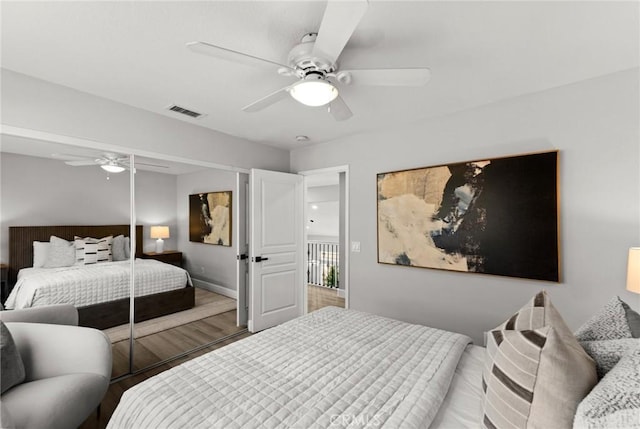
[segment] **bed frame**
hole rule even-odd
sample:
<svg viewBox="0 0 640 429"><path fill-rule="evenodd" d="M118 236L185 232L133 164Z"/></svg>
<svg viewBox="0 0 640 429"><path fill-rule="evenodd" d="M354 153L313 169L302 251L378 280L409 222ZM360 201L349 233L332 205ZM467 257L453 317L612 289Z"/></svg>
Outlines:
<svg viewBox="0 0 640 429"><path fill-rule="evenodd" d="M129 236L130 230L130 225L107 225L89 226L15 226L9 227L9 257L8 280L11 287L15 284L19 269L33 266L33 241L49 241L51 235L72 241L74 236L89 237L98 237L122 235ZM195 288L186 284L185 288L156 294L138 297L134 299L135 314L134 321L139 322L161 316L193 308L195 304ZM78 308L80 325L102 329L128 323L130 302L129 297L119 300ZM137 224L136 229L136 258L142 257L143 227Z"/></svg>

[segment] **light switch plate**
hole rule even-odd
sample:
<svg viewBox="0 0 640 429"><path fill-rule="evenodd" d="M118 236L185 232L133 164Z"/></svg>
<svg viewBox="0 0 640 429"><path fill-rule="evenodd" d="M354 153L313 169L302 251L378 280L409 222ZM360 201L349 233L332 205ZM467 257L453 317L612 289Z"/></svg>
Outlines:
<svg viewBox="0 0 640 429"><path fill-rule="evenodd" d="M351 244L351 251L354 252L360 252L360 242L356 241L352 241Z"/></svg>

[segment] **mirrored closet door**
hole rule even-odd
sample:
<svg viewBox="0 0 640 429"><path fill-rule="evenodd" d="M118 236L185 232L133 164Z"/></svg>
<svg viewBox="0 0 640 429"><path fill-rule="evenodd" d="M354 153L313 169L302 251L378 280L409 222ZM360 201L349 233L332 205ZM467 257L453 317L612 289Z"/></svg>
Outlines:
<svg viewBox="0 0 640 429"><path fill-rule="evenodd" d="M237 172L55 143L3 135L0 157L2 186L0 262L7 267L7 286L1 300L11 309L70 302L78 309L81 325L102 329L113 345L113 379L142 370L244 330L244 326L237 327L236 299L239 267L243 276L246 264L235 259L243 252L236 241L237 228L245 228L244 184L239 189ZM17 281L21 269L22 274L37 271L50 275L77 276L70 284L64 284L64 293L45 291L49 286L42 284L36 300L19 294L26 279ZM51 247L52 241L73 248L69 261L50 263L42 249ZM105 255L103 245L111 249ZM47 296L56 296L47 303ZM129 323L132 314L136 323Z"/></svg>
<svg viewBox="0 0 640 429"><path fill-rule="evenodd" d="M235 172L135 156L135 210L137 225L142 228L142 253L135 269L136 322L134 328L133 371L139 371L213 342L245 329L236 325L237 246L233 239L233 218L236 214L237 176Z"/></svg>
<svg viewBox="0 0 640 429"><path fill-rule="evenodd" d="M130 275L131 263L125 256L132 246L124 239L129 237L131 210L129 163L129 156L73 146L3 135L0 157L1 167L1 233L2 237L1 260L7 267L7 284L1 300L10 311L62 303L74 304L79 314L79 325L102 329L112 341L114 363L112 376L117 377L129 373L130 347L129 301L131 286ZM113 251L118 246L118 255Z"/></svg>

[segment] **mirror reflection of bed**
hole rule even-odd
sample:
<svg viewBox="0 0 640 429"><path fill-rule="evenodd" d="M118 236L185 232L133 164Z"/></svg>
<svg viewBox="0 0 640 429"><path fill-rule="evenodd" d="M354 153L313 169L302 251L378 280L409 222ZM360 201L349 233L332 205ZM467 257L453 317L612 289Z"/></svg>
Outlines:
<svg viewBox="0 0 640 429"><path fill-rule="evenodd" d="M127 257L113 259L111 248L115 250L114 241L121 242L121 250L115 253L127 255L123 245L129 236L129 225L101 226L34 226L9 228L10 254L9 270L10 282L15 285L6 302L8 309L64 303L75 305L78 310L80 325L100 329L105 329L128 323L129 317L130 264ZM136 292L135 321L141 321L191 308L194 304L194 291L187 272L156 261L136 260ZM97 241L96 246L79 247L76 237L91 238ZM95 253L94 247L100 249L101 242L111 255L101 258L99 249L95 260L88 259ZM59 253L54 264L41 263L43 256L51 258L54 252ZM142 249L142 226L137 226L138 249ZM71 261L63 261L68 247L71 252ZM48 243L47 256L40 253ZM137 250L136 259L143 255ZM84 251L88 257L83 259Z"/></svg>
<svg viewBox="0 0 640 429"><path fill-rule="evenodd" d="M129 294L131 269L130 256L130 225L102 225L98 226L45 226L9 227L9 281L14 287L5 302L8 309L17 309L64 303L72 304L78 309L80 325L104 330L112 342L114 360L113 377L129 372L130 302ZM215 335L224 336L237 331L235 324L235 300L195 287L188 272L176 265L149 258L142 252L144 233L143 226L136 226L135 281L135 321L134 336L137 355L133 367L134 371L141 369L210 342ZM96 263L90 257L98 246L109 247L112 255ZM59 261L54 266L43 264L46 259ZM70 252L72 260L64 262L64 256ZM86 261L81 257L87 251ZM220 314L217 318L207 317Z"/></svg>

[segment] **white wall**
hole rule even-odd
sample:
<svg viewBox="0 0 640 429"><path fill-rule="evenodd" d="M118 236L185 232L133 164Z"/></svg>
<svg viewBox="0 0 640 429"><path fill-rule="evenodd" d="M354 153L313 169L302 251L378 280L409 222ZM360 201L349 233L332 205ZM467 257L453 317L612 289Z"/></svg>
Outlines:
<svg viewBox="0 0 640 429"><path fill-rule="evenodd" d="M2 124L91 140L103 143L176 156L195 160L246 168L259 168L288 172L289 156L287 151L251 142L189 123L146 111L7 70L2 68L1 79Z"/></svg>
<svg viewBox="0 0 640 429"><path fill-rule="evenodd" d="M236 256L238 252L238 245L233 237L234 232L232 231L232 247L189 242L189 195L203 192L232 191L232 216L238 209L238 196L236 178L236 173L218 170L205 170L199 172L177 176L177 203L178 245L185 259L185 267L194 279L203 281L235 291L237 282L236 267ZM232 230L238 227L232 224Z"/></svg>
<svg viewBox="0 0 640 429"><path fill-rule="evenodd" d="M74 225L128 224L130 220L130 189L128 173L111 174L108 181L105 171L97 167L70 167L60 161L28 156L2 153L0 157L0 200L0 261L8 263L8 226L57 225ZM149 223L159 221L176 225L176 180L175 176L138 170L136 180L138 224L145 227L145 249L153 248L153 241L148 236ZM173 237L166 242L167 248L175 248L177 241Z"/></svg>
<svg viewBox="0 0 640 429"><path fill-rule="evenodd" d="M349 137L328 143L295 150L291 154L292 172L349 164L350 239L361 242L362 252L350 254L350 303L352 308L469 334L477 344L482 344L482 332L491 329L509 316L541 289L545 289L570 326L575 329L615 294L636 308L640 308L638 296L625 291L626 257L629 247L640 245L640 192L639 71L634 69L534 94L511 99L452 115L424 121L405 127ZM377 264L376 247L376 174L382 172L559 148L562 283L558 284L511 278Z"/></svg>
<svg viewBox="0 0 640 429"><path fill-rule="evenodd" d="M176 210L177 198L177 179L176 175L149 172L138 169L135 176L135 186L136 220L137 225L143 225L143 248L144 252L155 251L156 240L150 237L150 227L154 225L168 225L170 230L170 238L164 240L164 250L178 250L177 227L177 214Z"/></svg>

